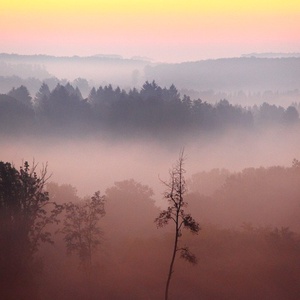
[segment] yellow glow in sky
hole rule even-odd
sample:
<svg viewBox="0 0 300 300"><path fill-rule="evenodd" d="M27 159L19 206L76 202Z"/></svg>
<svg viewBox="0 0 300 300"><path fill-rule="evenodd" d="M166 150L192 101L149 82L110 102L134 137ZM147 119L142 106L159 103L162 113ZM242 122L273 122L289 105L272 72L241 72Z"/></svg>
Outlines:
<svg viewBox="0 0 300 300"><path fill-rule="evenodd" d="M208 0L94 0L9 0L0 0L0 52L13 52L28 53L44 52L51 54L70 54L87 55L101 52L110 53L117 53L125 56L138 55L148 56L158 59L193 59L212 56L231 56L249 52L300 52L300 0L290 0Z"/></svg>
<svg viewBox="0 0 300 300"><path fill-rule="evenodd" d="M105 13L110 12L138 13L142 12L146 13L159 12L163 13L170 12L184 13L189 12L207 13L216 12L222 13L231 12L262 12L266 13L277 12L293 12L300 9L300 1L296 0L242 0L191 0L107 0L42 0L9 0L11 1L2 0L0 4L1 11L14 11L18 10L25 11L41 11L54 12L63 11L66 13L75 11L79 13L87 11L92 12L96 11Z"/></svg>

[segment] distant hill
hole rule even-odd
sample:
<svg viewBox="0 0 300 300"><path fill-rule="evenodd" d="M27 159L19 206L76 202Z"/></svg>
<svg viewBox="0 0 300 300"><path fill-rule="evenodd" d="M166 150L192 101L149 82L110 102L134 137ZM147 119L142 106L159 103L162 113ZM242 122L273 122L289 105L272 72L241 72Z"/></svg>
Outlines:
<svg viewBox="0 0 300 300"><path fill-rule="evenodd" d="M42 54L28 55L14 54L4 53L0 53L0 60L6 61L17 62L15 61L24 62L37 62L41 63L49 61L72 61L76 62L81 61L92 61L96 62L111 61L116 61L121 62L119 61L130 62L149 62L149 60L141 57L125 58L119 55L114 55L98 54L90 56L76 56L78 55L70 56L54 56Z"/></svg>
<svg viewBox="0 0 300 300"><path fill-rule="evenodd" d="M187 62L176 64L163 64L148 66L145 69L145 79L150 81L155 80L161 85L167 85L174 84L179 88L192 89L200 91L209 90L229 92L242 90L248 92L267 91L265 90L278 91L294 90L300 88L300 57L273 58L240 57L242 58L227 58L211 60L205 60L193 62Z"/></svg>
<svg viewBox="0 0 300 300"><path fill-rule="evenodd" d="M300 57L300 53L276 53L270 52L268 53L257 53L243 54L242 57L248 57L265 58L279 58L296 57Z"/></svg>
<svg viewBox="0 0 300 300"><path fill-rule="evenodd" d="M264 101L286 106L294 102L299 102L300 80L300 53L252 53L236 58L225 58L176 63L153 63L150 59L143 57L124 58L119 55L113 55L99 54L91 56L53 56L40 54L34 55L25 55L0 53L0 93L6 93L13 87L17 87L25 84L33 95L40 86L42 81L46 81L52 89L58 83L74 82L75 87L79 85L85 96L87 96L91 87L111 84L115 87L119 86L127 90L132 87L141 88L145 81L156 81L160 86L168 87L174 84L182 94L187 94L193 99L200 98L211 103L225 98L233 103L246 104L262 103Z"/></svg>
<svg viewBox="0 0 300 300"><path fill-rule="evenodd" d="M142 76L144 67L149 64L149 59L140 57L124 58L118 55L109 55L99 54L92 56L53 56L40 54L34 55L26 55L2 53L0 55L0 64L6 64L7 68L15 70L13 75L11 71L6 73L4 69L0 70L0 76L10 76L15 75L24 78L24 69L43 70L45 73L37 72L32 72L31 76L27 77L33 77L42 80L48 76L43 76L47 73L60 79L65 79L71 81L77 78L84 78L92 82L92 85L107 84L111 84L125 86L131 86L141 84L143 81Z"/></svg>

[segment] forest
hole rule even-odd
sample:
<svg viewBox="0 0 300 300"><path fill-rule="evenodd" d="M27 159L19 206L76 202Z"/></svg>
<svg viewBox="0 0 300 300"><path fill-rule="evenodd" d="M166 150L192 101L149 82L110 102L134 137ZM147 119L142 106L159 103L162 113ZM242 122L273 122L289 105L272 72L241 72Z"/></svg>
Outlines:
<svg viewBox="0 0 300 300"><path fill-rule="evenodd" d="M64 299L273 299L299 299L300 253L300 200L299 123L299 104L295 102L286 107L265 102L259 105L244 106L231 103L224 98L212 103L180 93L176 86L162 87L154 81L146 81L141 88L121 89L110 84L92 88L82 93L76 82L55 82L52 88L44 81L36 94L31 94L25 85L14 87L0 97L0 135L1 139L0 160L0 289L4 299Z"/></svg>
<svg viewBox="0 0 300 300"><path fill-rule="evenodd" d="M184 169L180 169L181 178L180 185L169 185L168 179L161 181L166 191L161 208L155 204L152 188L133 179L116 182L103 192L97 191L90 196L80 198L75 187L69 184L61 184L51 181L47 164L39 170L37 163L30 164L26 161L19 168L8 162L0 162L1 256L1 295L6 299L126 299L163 299L165 284L174 236L174 227L167 223L173 218L167 215L171 208L167 203L179 191L184 203L182 207L184 226L180 232L180 250L188 251L188 255L177 256L170 286L169 299L180 299L184 297L191 299L238 299L299 299L300 244L299 228L300 162L295 159L289 167L248 168L238 172L217 169L195 173L184 181ZM178 179L175 165L169 174L172 183ZM193 264L184 263L185 259Z"/></svg>
<svg viewBox="0 0 300 300"><path fill-rule="evenodd" d="M167 136L172 138L195 135L196 137L204 133L222 133L229 129L248 130L260 130L270 125L287 126L298 126L299 121L298 104L294 103L286 108L265 102L259 106L255 105L246 107L230 104L226 99L222 99L214 104L209 103L200 99L192 99L186 95L181 96L176 87L172 85L168 88L157 85L155 81L151 82L146 81L140 90L133 88L127 92L118 87L114 88L110 85L102 86L91 89L87 98L83 98L81 91L76 85L75 89L69 82L64 85L58 83L52 91L47 84L43 83L36 95L31 96L26 86L14 87L6 94L0 94L0 135L37 134L51 134L55 135L64 133L79 136L89 134L102 134L107 132L111 134L131 137L148 136L165 139Z"/></svg>

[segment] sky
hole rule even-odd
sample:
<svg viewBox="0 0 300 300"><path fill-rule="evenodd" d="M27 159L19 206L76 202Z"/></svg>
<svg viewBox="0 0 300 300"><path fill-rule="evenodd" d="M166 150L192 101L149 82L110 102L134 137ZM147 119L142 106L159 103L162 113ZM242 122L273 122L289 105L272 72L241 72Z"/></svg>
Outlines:
<svg viewBox="0 0 300 300"><path fill-rule="evenodd" d="M24 54L45 54L61 56L70 56L75 55L86 56L98 54L117 54L127 58L135 56L144 56L158 62L178 62L223 57L237 57L243 54L257 52L300 52L300 0L162 0L30 0L0 0L0 52Z"/></svg>

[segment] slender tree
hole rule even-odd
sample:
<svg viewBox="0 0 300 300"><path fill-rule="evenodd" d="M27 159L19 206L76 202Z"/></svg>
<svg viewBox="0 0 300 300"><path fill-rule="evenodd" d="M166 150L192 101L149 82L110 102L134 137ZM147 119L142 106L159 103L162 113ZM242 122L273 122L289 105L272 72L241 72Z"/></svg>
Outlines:
<svg viewBox="0 0 300 300"><path fill-rule="evenodd" d="M184 200L184 195L187 191L184 176L185 171L184 166L185 156L183 149L180 153L178 161L169 172L170 176L169 182L162 181L167 188L167 190L164 196L167 200L169 205L166 210L161 211L159 215L155 220L158 227L163 227L171 222L174 226L174 239L173 248L167 279L165 290L165 300L168 299L170 280L174 271L174 264L177 253L180 252L180 257L193 264L197 263L196 256L191 252L187 246L181 247L179 242L182 235L182 229L186 228L191 232L196 234L199 232L200 228L199 224L193 219L191 215L185 212L184 208L186 208L187 204Z"/></svg>

